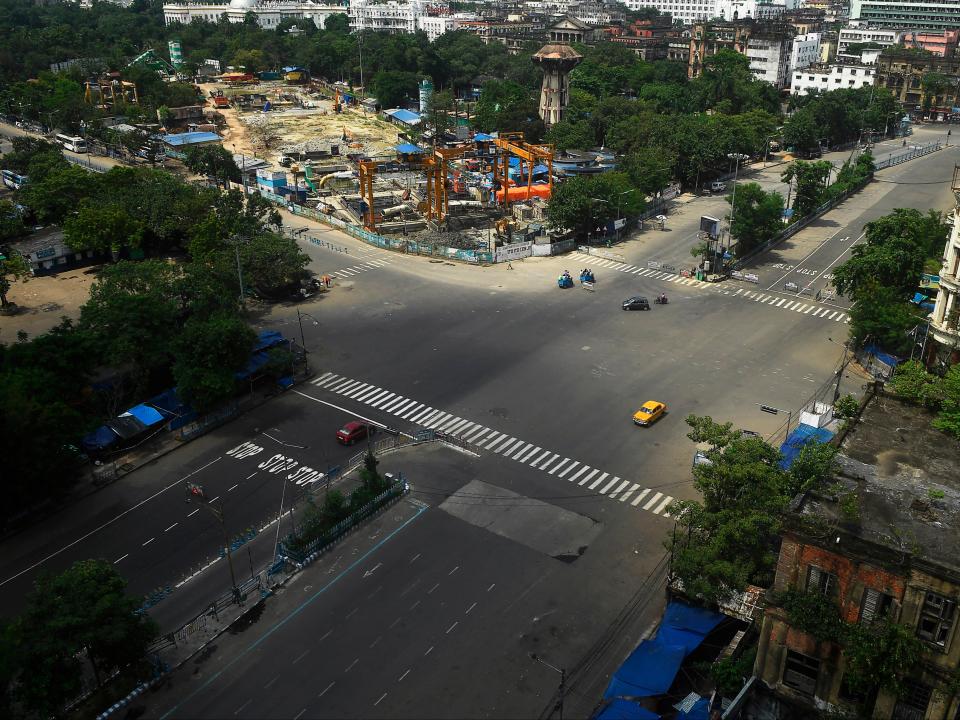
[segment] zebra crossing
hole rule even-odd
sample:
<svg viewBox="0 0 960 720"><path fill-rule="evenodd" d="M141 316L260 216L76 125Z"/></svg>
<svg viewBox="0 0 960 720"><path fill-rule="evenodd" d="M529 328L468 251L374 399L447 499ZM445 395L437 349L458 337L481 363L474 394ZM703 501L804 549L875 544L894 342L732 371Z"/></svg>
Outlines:
<svg viewBox="0 0 960 720"><path fill-rule="evenodd" d="M330 275L344 279L358 274L382 268L391 263L390 259L376 258L345 268L330 272Z"/></svg>
<svg viewBox="0 0 960 720"><path fill-rule="evenodd" d="M694 278L686 278L671 272L666 272L653 268L645 268L574 252L570 256L578 262L582 261L592 266L598 266L641 277L649 277L677 284L711 290L722 294L768 305L782 310L791 311L828 321L850 323L850 318L845 312L817 304L812 301L797 300L774 293L737 288L700 281Z"/></svg>
<svg viewBox="0 0 960 720"><path fill-rule="evenodd" d="M390 414L421 427L451 435L475 446L523 464L588 491L595 492L612 500L666 518L671 517L666 510L675 498L650 488L644 488L638 483L622 479L551 450L433 407L374 385L330 372L326 372L309 382L314 386Z"/></svg>

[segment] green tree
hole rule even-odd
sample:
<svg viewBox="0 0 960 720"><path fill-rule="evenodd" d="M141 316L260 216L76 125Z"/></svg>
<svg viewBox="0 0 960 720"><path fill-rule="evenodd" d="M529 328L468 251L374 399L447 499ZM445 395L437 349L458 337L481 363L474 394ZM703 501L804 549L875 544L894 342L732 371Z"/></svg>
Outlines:
<svg viewBox="0 0 960 720"><path fill-rule="evenodd" d="M782 182L795 183L793 208L795 212L794 217L798 219L809 214L823 203L826 196L827 182L832 166L829 161L808 162L800 160L791 163L781 175Z"/></svg>
<svg viewBox="0 0 960 720"><path fill-rule="evenodd" d="M817 488L826 480L834 476L838 468L836 457L838 449L830 444L812 441L804 444L799 453L793 460L790 466L787 490L788 495L794 496L807 490Z"/></svg>
<svg viewBox="0 0 960 720"><path fill-rule="evenodd" d="M14 282L29 277L30 273L28 265L20 254L8 247L0 247L0 308L5 309L10 305L7 296Z"/></svg>
<svg viewBox="0 0 960 720"><path fill-rule="evenodd" d="M228 181L241 182L241 172L229 151L221 145L206 145L186 149L184 163L191 172L208 176L216 179L217 183L227 187Z"/></svg>
<svg viewBox="0 0 960 720"><path fill-rule="evenodd" d="M948 371L940 384L942 396L941 409L932 424L934 428L956 437L960 437L960 366L954 365Z"/></svg>
<svg viewBox="0 0 960 720"><path fill-rule="evenodd" d="M12 634L17 652L18 672L14 689L17 698L31 714L42 716L59 715L65 703L78 695L81 685L81 662L88 662L98 686L108 679L110 670L144 662L147 647L157 635L157 626L148 617L135 612L142 601L126 593L127 583L108 562L100 560L85 560L76 562L60 575L41 574L28 598L26 609L15 623Z"/></svg>
<svg viewBox="0 0 960 720"><path fill-rule="evenodd" d="M908 351L913 340L909 335L910 331L923 321L918 308L910 303L896 290L873 281L864 283L859 289L850 311L850 337L858 344L864 343L869 339L890 352L896 353Z"/></svg>
<svg viewBox="0 0 960 720"><path fill-rule="evenodd" d="M891 386L895 392L910 401L918 403L930 408L938 408L943 400L943 384L942 379L928 372L921 361L909 360L898 365L890 382Z"/></svg>
<svg viewBox="0 0 960 720"><path fill-rule="evenodd" d="M539 142L543 137L545 130L538 111L538 97L535 91L516 82L495 80L491 79L484 83L472 121L475 128L484 132L490 132L506 129L515 132L522 132L527 142Z"/></svg>
<svg viewBox="0 0 960 720"><path fill-rule="evenodd" d="M417 75L412 72L396 70L380 70L374 75L370 84L372 92L382 107L387 108L401 107L405 106L408 99L417 95L418 81Z"/></svg>
<svg viewBox="0 0 960 720"><path fill-rule="evenodd" d="M268 62L262 50L258 49L243 49L236 52L233 57L232 63L235 67L244 69L249 73L258 73L268 68Z"/></svg>
<svg viewBox="0 0 960 720"><path fill-rule="evenodd" d="M739 183L736 188L735 195L731 194L726 200L732 204L732 216L731 235L738 239L737 256L742 256L771 239L783 229L783 221L784 199L777 191L765 192L758 183Z"/></svg>
<svg viewBox="0 0 960 720"><path fill-rule="evenodd" d="M435 140L454 127L453 113L455 106L455 99L452 91L447 90L433 92L429 99L425 113L426 125Z"/></svg>
<svg viewBox="0 0 960 720"><path fill-rule="evenodd" d="M793 113L785 122L783 128L783 139L786 147L791 148L798 153L807 153L819 147L819 141L822 136L815 116L812 110L808 108L804 108Z"/></svg>
<svg viewBox="0 0 960 720"><path fill-rule="evenodd" d="M637 188L644 195L656 196L670 183L675 162L675 155L668 150L648 147L644 147L635 150L623 158L618 167L628 175L633 186Z"/></svg>
<svg viewBox="0 0 960 720"><path fill-rule="evenodd" d="M644 206L644 198L631 185L627 174L619 172L611 172L597 175L577 176L555 187L547 208L547 217L552 227L572 230L580 237L596 232L617 218L629 217L640 213Z"/></svg>
<svg viewBox="0 0 960 720"><path fill-rule="evenodd" d="M175 360L172 368L178 391L185 400L201 413L208 412L233 397L236 391L235 373L243 369L249 359L256 340L255 334L241 318L229 314L221 313L205 318L199 316L190 318L184 325L175 342Z"/></svg>
<svg viewBox="0 0 960 720"><path fill-rule="evenodd" d="M116 204L103 204L84 199L75 215L68 217L64 223L64 236L71 249L78 251L91 250L116 253L125 248L139 248L142 244L145 226L122 207Z"/></svg>
<svg viewBox="0 0 960 720"><path fill-rule="evenodd" d="M39 169L40 162L46 163L47 159L42 156L31 162L29 172L30 181L19 191L24 203L32 209L41 223L60 224L78 207L81 201L96 191L97 180L95 175L77 166L69 165L60 157L56 168L46 173Z"/></svg>

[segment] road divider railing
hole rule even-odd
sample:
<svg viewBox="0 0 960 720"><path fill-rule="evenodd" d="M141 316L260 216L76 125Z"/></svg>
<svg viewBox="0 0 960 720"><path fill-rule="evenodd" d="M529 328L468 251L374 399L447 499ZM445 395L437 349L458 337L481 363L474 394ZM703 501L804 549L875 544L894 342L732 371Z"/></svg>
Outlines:
<svg viewBox="0 0 960 720"><path fill-rule="evenodd" d="M875 170L879 170L901 164L937 151L943 147L940 141L921 146L915 145L911 146L908 150L903 150L897 153L890 153L887 158L881 161L875 161Z"/></svg>
<svg viewBox="0 0 960 720"><path fill-rule="evenodd" d="M401 476L385 490L385 491L316 538L304 543L301 536L291 535L280 542L277 553L278 559L282 558L292 563L300 569L314 561L367 518L397 500L409 491L409 485Z"/></svg>

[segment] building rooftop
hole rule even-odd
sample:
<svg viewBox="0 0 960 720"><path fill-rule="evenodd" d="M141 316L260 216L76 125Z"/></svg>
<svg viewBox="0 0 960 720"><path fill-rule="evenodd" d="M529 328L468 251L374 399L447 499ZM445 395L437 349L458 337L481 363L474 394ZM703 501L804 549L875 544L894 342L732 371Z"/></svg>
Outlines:
<svg viewBox="0 0 960 720"><path fill-rule="evenodd" d="M199 143L220 141L222 139L216 133L199 131L167 135L162 136L163 142L172 146L181 146Z"/></svg>
<svg viewBox="0 0 960 720"><path fill-rule="evenodd" d="M831 547L843 547L846 554L901 567L906 563L938 568L941 576L945 570L960 577L960 442L932 428L930 413L891 396L878 394L867 406L860 420L843 441L840 454L839 491L833 495L806 493L796 503L798 531L804 534L816 533L831 540Z"/></svg>

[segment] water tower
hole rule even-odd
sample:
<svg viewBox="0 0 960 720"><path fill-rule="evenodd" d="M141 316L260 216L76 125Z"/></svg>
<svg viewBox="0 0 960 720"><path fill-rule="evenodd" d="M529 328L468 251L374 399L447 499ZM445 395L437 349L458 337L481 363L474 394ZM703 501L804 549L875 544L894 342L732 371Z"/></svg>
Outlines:
<svg viewBox="0 0 960 720"><path fill-rule="evenodd" d="M532 56L533 61L541 66L544 72L540 100L539 113L545 125L549 127L561 120L569 101L569 73L582 61L582 56L569 46L561 44L547 44Z"/></svg>

